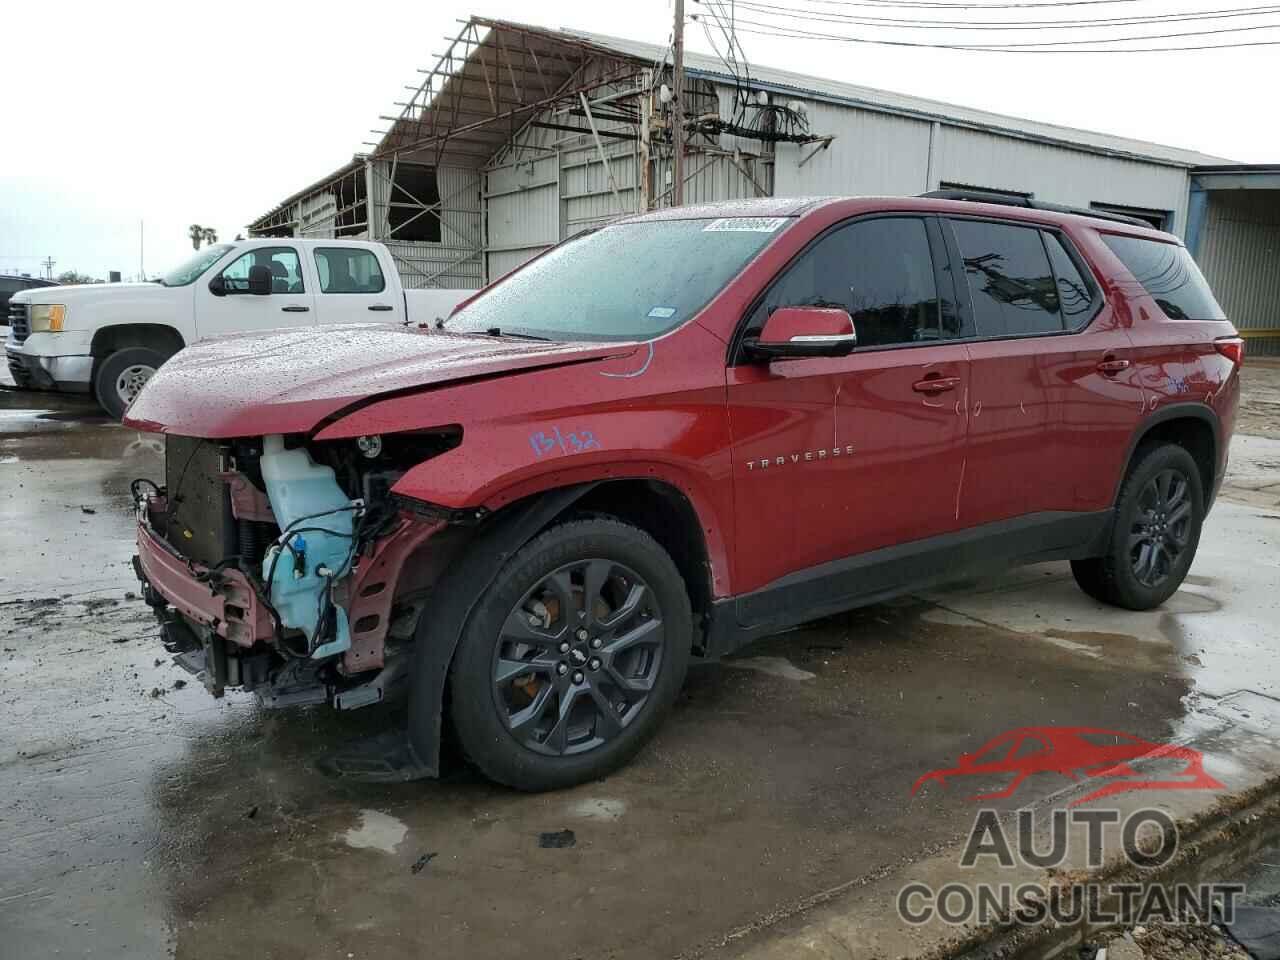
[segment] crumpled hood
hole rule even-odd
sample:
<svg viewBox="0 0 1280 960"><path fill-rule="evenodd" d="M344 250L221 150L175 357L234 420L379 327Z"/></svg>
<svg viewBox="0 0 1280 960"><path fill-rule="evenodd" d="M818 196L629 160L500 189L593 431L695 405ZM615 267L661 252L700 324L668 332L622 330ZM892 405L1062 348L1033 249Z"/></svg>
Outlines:
<svg viewBox="0 0 1280 960"><path fill-rule="evenodd" d="M539 342L403 328L381 324L351 324L317 328L287 329L212 339L187 348L166 363L153 377L126 412L124 423L137 429L208 438L224 438L310 432L322 420L355 403L381 394L424 388L459 380L624 355L637 349L634 343Z"/></svg>

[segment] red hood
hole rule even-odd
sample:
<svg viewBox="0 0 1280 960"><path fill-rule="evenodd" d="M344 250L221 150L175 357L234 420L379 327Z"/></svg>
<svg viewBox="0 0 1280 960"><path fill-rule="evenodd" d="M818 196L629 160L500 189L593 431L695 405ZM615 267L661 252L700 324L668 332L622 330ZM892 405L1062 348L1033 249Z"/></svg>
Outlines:
<svg viewBox="0 0 1280 960"><path fill-rule="evenodd" d="M526 341L413 329L377 324L353 324L320 328L291 329L213 339L188 348L166 363L153 377L126 412L125 424L141 430L207 438L223 438L309 432L324 418L356 402L379 394L431 386L457 380L621 355L633 351L636 344Z"/></svg>

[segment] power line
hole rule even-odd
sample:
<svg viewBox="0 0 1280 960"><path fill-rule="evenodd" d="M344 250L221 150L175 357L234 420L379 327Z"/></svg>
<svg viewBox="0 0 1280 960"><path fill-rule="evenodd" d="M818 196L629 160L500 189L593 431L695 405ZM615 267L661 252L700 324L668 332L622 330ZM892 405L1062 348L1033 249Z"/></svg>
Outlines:
<svg viewBox="0 0 1280 960"><path fill-rule="evenodd" d="M1102 18L1089 20L953 21L878 17L824 11L751 0L736 0L736 6L769 16L785 15L818 22L842 23L898 29L975 30L1007 31L1049 29L1083 29L1126 26L1139 26L1178 22L1258 16L1280 13L1280 5L1200 11L1134 17Z"/></svg>
<svg viewBox="0 0 1280 960"><path fill-rule="evenodd" d="M1254 41L1222 44L1146 47L1115 49L1046 49L1075 46L1193 37L1248 30L1280 28L1280 24L1257 25L1251 27L1152 35L1070 41L1066 40L1008 44L982 43L954 44L868 38L808 31L801 28L747 20L739 20L747 29L738 28L738 32L767 36L780 36L795 39L809 39L899 47L991 52L1032 53L1113 53L1190 51L1212 49L1231 49L1280 45L1280 41Z"/></svg>
<svg viewBox="0 0 1280 960"><path fill-rule="evenodd" d="M1270 23L1235 27L1217 28L1206 30L1121 37L1062 40L1032 41L996 44L989 46L999 49L1010 49L1057 46L1079 46L1093 44L1105 44L1196 37L1263 30L1280 28L1280 23Z"/></svg>
<svg viewBox="0 0 1280 960"><path fill-rule="evenodd" d="M944 3L933 0L809 0L826 5L879 8L947 10L986 10L1092 6L1142 2L1147 0L1046 0L1046 2L1017 2L984 4L970 3Z"/></svg>

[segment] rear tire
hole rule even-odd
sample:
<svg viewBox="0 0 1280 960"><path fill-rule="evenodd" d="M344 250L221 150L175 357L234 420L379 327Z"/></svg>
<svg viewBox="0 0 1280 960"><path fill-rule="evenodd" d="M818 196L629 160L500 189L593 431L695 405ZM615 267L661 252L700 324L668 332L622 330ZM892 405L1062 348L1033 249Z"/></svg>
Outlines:
<svg viewBox="0 0 1280 960"><path fill-rule="evenodd" d="M99 405L115 420L121 420L129 403L167 358L164 354L150 348L134 347L116 351L99 362L93 378L93 394Z"/></svg>
<svg viewBox="0 0 1280 960"><path fill-rule="evenodd" d="M685 584L669 555L645 531L612 519L592 518L558 524L527 543L504 566L479 601L462 632L449 674L450 717L459 742L469 761L491 780L525 791L558 789L601 777L629 760L657 729L672 706L685 678L692 644L692 614Z"/></svg>
<svg viewBox="0 0 1280 960"><path fill-rule="evenodd" d="M1204 493L1199 468L1185 448L1170 444L1140 449L1118 497L1114 525L1107 553L1100 557L1072 561L1072 573L1083 592L1104 603L1132 610L1148 610L1160 605L1180 587L1194 559L1204 516Z"/></svg>

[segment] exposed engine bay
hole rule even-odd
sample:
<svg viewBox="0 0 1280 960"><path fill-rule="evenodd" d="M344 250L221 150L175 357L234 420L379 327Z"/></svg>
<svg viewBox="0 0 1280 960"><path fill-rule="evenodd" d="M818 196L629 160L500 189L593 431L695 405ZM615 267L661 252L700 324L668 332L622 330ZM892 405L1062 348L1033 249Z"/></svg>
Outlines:
<svg viewBox="0 0 1280 960"><path fill-rule="evenodd" d="M217 697L231 686L255 692L265 705L275 707L328 702L343 710L384 701L403 689L410 645L428 586L466 530L446 515L395 497L390 490L407 469L457 445L460 431L436 432L323 443L279 435L228 442L166 435L166 481L135 480L132 489L141 522L136 568L146 600L161 618L164 646ZM421 550L428 539L439 536L431 551ZM405 573L406 562L417 553L411 572Z"/></svg>

